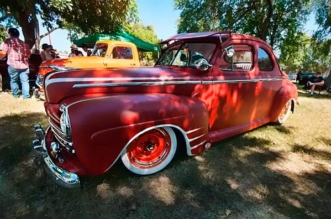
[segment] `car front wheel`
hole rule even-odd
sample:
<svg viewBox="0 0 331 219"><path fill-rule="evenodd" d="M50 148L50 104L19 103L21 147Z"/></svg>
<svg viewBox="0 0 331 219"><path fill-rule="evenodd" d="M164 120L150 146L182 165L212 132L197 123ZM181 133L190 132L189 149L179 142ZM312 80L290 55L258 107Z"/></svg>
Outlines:
<svg viewBox="0 0 331 219"><path fill-rule="evenodd" d="M146 175L153 174L160 171L166 167L170 163L174 157L177 149L177 139L175 134L172 128L168 127L163 127L161 128L156 128L143 133L135 138L127 147L124 153L122 154L121 159L124 165L127 169L133 173L140 175Z"/></svg>

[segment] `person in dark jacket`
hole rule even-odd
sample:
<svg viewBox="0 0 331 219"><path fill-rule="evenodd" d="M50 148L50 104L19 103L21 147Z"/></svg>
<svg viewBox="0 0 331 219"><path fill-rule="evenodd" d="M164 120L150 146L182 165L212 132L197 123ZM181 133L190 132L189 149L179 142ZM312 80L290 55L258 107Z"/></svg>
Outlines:
<svg viewBox="0 0 331 219"><path fill-rule="evenodd" d="M307 83L307 87L310 88L310 95L312 96L314 93L315 87L318 86L323 86L324 84L324 80L322 76L321 72L316 72L315 76L311 77Z"/></svg>

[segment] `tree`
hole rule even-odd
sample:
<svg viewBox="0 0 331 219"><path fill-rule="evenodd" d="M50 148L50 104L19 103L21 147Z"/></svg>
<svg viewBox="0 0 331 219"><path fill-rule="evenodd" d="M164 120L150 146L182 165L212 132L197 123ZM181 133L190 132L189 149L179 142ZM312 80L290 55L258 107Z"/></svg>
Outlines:
<svg viewBox="0 0 331 219"><path fill-rule="evenodd" d="M225 1L213 0L197 0L193 1L185 0L175 0L175 8L182 11L180 17L178 28L178 32L188 32L203 31L220 30L224 29L253 35L266 41L275 49L279 49L280 45L287 39L285 42L293 42L300 37L299 33L306 21L309 13L307 6L310 0L295 0L291 1L285 0L229 0Z"/></svg>
<svg viewBox="0 0 331 219"><path fill-rule="evenodd" d="M154 27L151 25L144 26L143 24L139 23L133 23L126 25L126 28L129 33L138 38L144 41L152 44L156 44L161 41L157 38L157 37L154 30ZM139 59L144 62L153 64L152 63L153 61L157 59L157 54L153 52L139 52Z"/></svg>
<svg viewBox="0 0 331 219"><path fill-rule="evenodd" d="M4 26L0 25L0 42L1 42L5 39L7 38L6 28Z"/></svg>
<svg viewBox="0 0 331 219"><path fill-rule="evenodd" d="M306 34L298 33L298 35L297 40L293 42L287 39L285 39L283 44L279 46L281 51L287 50L288 52L284 54L281 54L279 61L280 65L285 67L286 72L291 72L301 70L303 70L304 66L303 67L303 62L305 62L309 56L308 53L310 53L309 49L311 48L311 44L312 42L311 38L307 35Z"/></svg>
<svg viewBox="0 0 331 219"><path fill-rule="evenodd" d="M330 57L331 55L331 41L330 37L331 33L331 0L315 0L317 1L313 1L312 8L314 9L315 13L316 22L318 26L318 28L314 34L313 36L315 40L319 53L322 53L324 57ZM330 67L330 64L327 66Z"/></svg>
<svg viewBox="0 0 331 219"><path fill-rule="evenodd" d="M319 27L314 36L320 39L324 39L331 35L331 0L314 0L316 1L312 1L312 6L315 12L316 19L316 23L317 23Z"/></svg>
<svg viewBox="0 0 331 219"><path fill-rule="evenodd" d="M39 31L39 25L37 17L39 15L42 21L42 25L46 27L50 32L57 28L61 28L65 26L72 27L73 32L89 34L95 32L103 33L104 32L112 32L126 21L134 21L137 17L137 8L135 0L92 0L0 0L0 22L5 22L7 26L18 25L22 27L22 31L26 42L32 48L35 43L38 49L40 40Z"/></svg>

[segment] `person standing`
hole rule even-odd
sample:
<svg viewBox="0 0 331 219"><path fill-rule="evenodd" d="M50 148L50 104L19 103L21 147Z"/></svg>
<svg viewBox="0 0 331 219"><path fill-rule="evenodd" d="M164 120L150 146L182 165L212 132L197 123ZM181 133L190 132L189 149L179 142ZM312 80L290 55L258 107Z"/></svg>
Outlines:
<svg viewBox="0 0 331 219"><path fill-rule="evenodd" d="M84 56L82 52L78 50L78 49L77 45L73 44L72 44L71 48L71 52L68 57L71 57Z"/></svg>
<svg viewBox="0 0 331 219"><path fill-rule="evenodd" d="M90 49L89 50L87 44L84 43L82 46L83 49L87 56L91 56L92 52Z"/></svg>
<svg viewBox="0 0 331 219"><path fill-rule="evenodd" d="M41 55L42 61L46 61L54 59L53 58L51 54L51 52L52 46L45 43L43 45L42 43L42 48L43 50L40 55Z"/></svg>
<svg viewBox="0 0 331 219"><path fill-rule="evenodd" d="M8 33L10 38L7 39L2 42L0 48L3 52L7 54L8 73L10 77L10 85L14 99L19 97L19 78L22 86L22 91L23 99L27 99L30 98L29 89L30 91L29 82L29 62L28 60L31 54L29 46L26 43L19 39L19 35L20 35L19 31L15 28L9 28Z"/></svg>

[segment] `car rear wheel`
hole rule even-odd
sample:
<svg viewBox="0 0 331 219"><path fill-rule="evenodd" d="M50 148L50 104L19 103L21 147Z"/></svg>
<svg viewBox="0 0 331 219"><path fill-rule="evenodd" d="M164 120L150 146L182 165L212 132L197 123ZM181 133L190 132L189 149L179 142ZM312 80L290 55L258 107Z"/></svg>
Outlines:
<svg viewBox="0 0 331 219"><path fill-rule="evenodd" d="M172 160L175 155L177 148L177 139L175 134L172 128L168 127L163 127L161 128L156 128L143 133L134 139L127 147L125 151L122 155L121 159L125 167L130 171L136 174L141 175L147 175L155 173L160 171L166 167Z"/></svg>
<svg viewBox="0 0 331 219"><path fill-rule="evenodd" d="M291 110L291 103L292 101L290 100L289 99L283 107L278 117L277 122L278 124L282 124L286 122L290 114Z"/></svg>

